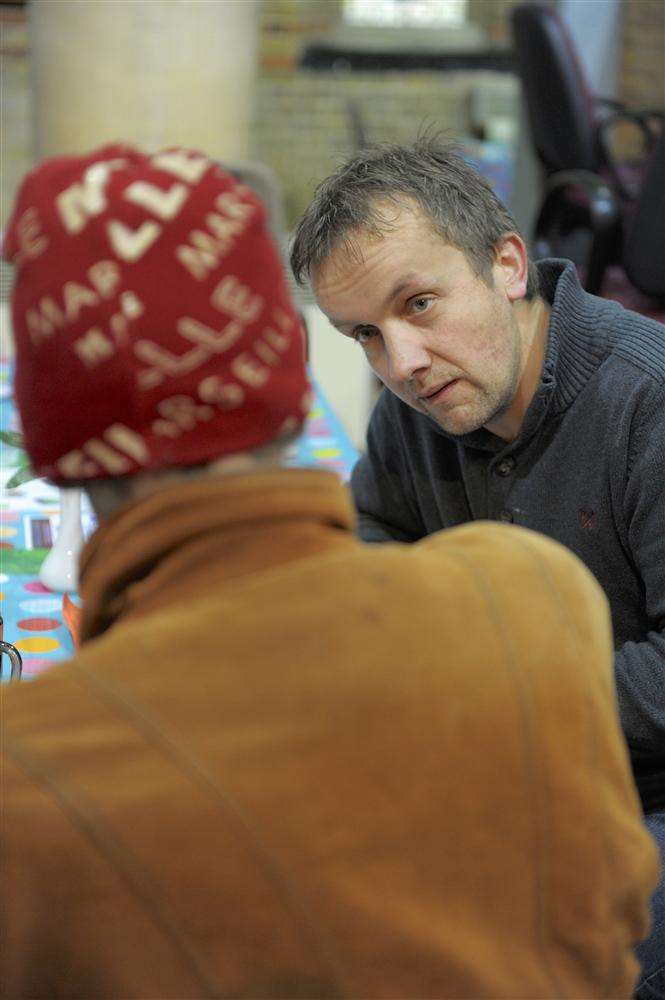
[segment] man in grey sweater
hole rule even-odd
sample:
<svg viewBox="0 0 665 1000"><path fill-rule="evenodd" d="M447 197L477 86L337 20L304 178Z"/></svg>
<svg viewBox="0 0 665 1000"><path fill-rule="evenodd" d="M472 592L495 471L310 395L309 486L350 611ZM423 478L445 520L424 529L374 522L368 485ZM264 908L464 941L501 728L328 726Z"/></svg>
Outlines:
<svg viewBox="0 0 665 1000"><path fill-rule="evenodd" d="M513 220L484 179L449 145L423 139L411 147L382 147L359 154L320 186L296 233L291 262L297 279L310 278L319 304L336 328L359 343L385 388L371 418L366 453L354 470L352 486L360 517L360 534L367 542L413 541L440 529L483 518L512 522L543 532L568 546L588 565L606 591L612 613L619 708L648 825L665 855L665 326L583 292L572 264L562 261L531 262ZM644 968L640 998L665 997L665 885L655 897L653 934L640 953Z"/></svg>

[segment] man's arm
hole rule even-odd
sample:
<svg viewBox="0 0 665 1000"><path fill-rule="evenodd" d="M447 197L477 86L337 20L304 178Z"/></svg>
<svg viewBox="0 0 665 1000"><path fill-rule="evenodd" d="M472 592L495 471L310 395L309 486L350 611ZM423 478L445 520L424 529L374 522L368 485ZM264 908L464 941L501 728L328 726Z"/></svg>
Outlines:
<svg viewBox="0 0 665 1000"><path fill-rule="evenodd" d="M409 470L403 429L393 413L388 391L384 390L376 405L371 418L367 436L367 452L357 463L352 473L351 487L358 514L358 533L365 542L383 542L390 541L413 542L424 536L426 531L416 507L415 499L410 493L411 475Z"/></svg>
<svg viewBox="0 0 665 1000"><path fill-rule="evenodd" d="M629 744L639 786L646 804L665 809L665 389L653 397L632 434L624 507L629 549L644 585L645 613L650 627L643 641L627 641L617 652L615 658L617 688L622 724Z"/></svg>
<svg viewBox="0 0 665 1000"><path fill-rule="evenodd" d="M617 689L622 725L629 744L636 780L646 810L665 809L665 629L650 631L644 642L627 642L615 654L615 666Z"/></svg>

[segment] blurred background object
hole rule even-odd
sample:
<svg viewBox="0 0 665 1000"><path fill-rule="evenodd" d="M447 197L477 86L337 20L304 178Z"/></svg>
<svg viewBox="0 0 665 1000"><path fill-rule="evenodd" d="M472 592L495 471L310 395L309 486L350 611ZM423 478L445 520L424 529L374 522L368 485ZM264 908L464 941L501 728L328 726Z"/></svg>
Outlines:
<svg viewBox="0 0 665 1000"><path fill-rule="evenodd" d="M663 131L664 117L662 108L631 108L615 99L599 96L590 86L571 33L557 8L544 3L520 3L511 10L512 32L532 143L546 178L544 198L535 223L535 252L537 256L564 256L577 261L585 289L597 295L604 289L609 265L619 265L625 272L625 283L646 297L658 300L665 298L665 252L663 241L665 214L665 180L657 142ZM637 295L630 298L631 307L645 312ZM655 303L646 307L653 315L659 314Z"/></svg>
<svg viewBox="0 0 665 1000"><path fill-rule="evenodd" d="M587 289L618 301L628 308L665 323L665 130L661 132L646 160L640 191L628 205L617 190L601 175L582 170L569 170L554 174L550 179L536 223L535 248L545 254L580 250L580 234L584 239L582 260L578 269Z"/></svg>
<svg viewBox="0 0 665 1000"><path fill-rule="evenodd" d="M44 153L81 151L104 141L126 139L148 148L174 143L202 147L226 163L263 174L278 193L274 216L283 246L318 182L364 141L410 141L426 127L440 129L459 140L510 207L519 225L530 235L543 198L545 173L535 152L522 99L509 22L514 0L215 0L34 0L0 4L3 146L0 191L0 226L5 224L20 177ZM637 107L662 107L665 88L665 26L661 0L561 0L553 5L570 36L590 92ZM306 292L295 292L310 331L310 359L314 374L357 447L361 445L375 389L359 349L332 332ZM614 144L620 156L635 156L635 127L614 130ZM11 274L3 264L0 297L6 303Z"/></svg>
<svg viewBox="0 0 665 1000"><path fill-rule="evenodd" d="M623 198L634 198L639 191L645 159L652 150L662 119L662 109L632 109L615 99L599 95L592 89L579 59L576 45L562 17L554 7L541 3L519 3L510 13L516 61L522 83L532 140L541 165L548 176L562 170L579 169L605 174ZM636 156L628 158L615 149L617 143L614 135L621 127L636 130Z"/></svg>

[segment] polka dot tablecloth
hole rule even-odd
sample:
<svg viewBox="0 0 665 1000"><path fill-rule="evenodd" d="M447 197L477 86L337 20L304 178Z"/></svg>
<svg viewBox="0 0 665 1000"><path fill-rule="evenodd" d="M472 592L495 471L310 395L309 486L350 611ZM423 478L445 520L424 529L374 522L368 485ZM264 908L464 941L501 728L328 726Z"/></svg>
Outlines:
<svg viewBox="0 0 665 1000"><path fill-rule="evenodd" d="M49 591L38 579L39 569L57 533L59 513L57 490L40 480L29 482L9 492L3 488L20 463L20 452L0 443L0 466L3 489L0 505L0 613L4 620L4 637L21 651L24 679L34 678L74 653L74 645L63 616L63 595ZM304 433L293 446L287 460L288 465L328 468L347 480L357 456L340 422L321 393L317 393ZM0 428L18 430L11 394L11 369L8 362L0 361ZM84 534L95 529L91 510L85 506L83 520ZM2 681L9 678L8 657L2 656ZM80 603L77 595L69 595L75 604Z"/></svg>
<svg viewBox="0 0 665 1000"><path fill-rule="evenodd" d="M40 583L37 573L49 548L35 545L35 525L49 525L48 538L39 541L52 539L57 529L58 518L57 497L49 497L49 506L42 504L31 509L26 496L15 497L10 493L4 492L0 508L0 525L3 529L10 525L14 532L11 536L2 532L2 539L11 539L11 545L0 550L0 612L4 620L4 637L18 648L23 660L23 679L33 678L73 653L73 641L63 619L63 595L49 590ZM2 680L8 680L9 664L7 657L2 656ZM3 480L8 478L6 466L3 461L2 468ZM19 510L12 510L12 503L22 500ZM78 602L77 595L71 595L74 602Z"/></svg>

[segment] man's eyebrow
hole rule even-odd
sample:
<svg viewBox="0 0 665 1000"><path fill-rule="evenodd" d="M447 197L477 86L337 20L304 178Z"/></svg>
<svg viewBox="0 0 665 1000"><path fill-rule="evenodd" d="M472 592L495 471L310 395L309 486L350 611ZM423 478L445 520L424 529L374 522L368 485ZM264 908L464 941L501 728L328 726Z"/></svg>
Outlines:
<svg viewBox="0 0 665 1000"><path fill-rule="evenodd" d="M388 305L406 288L415 280L419 277L415 272L410 272L395 284L384 300L382 304L384 308ZM332 317L328 317L330 323L335 327L363 325L364 324L358 324L348 320L338 319Z"/></svg>
<svg viewBox="0 0 665 1000"><path fill-rule="evenodd" d="M410 272L396 283L383 302L384 307L388 305L406 288L419 276L414 272Z"/></svg>

